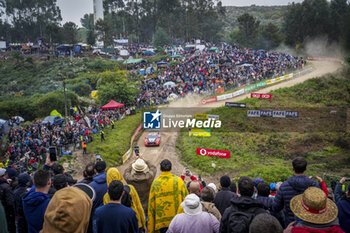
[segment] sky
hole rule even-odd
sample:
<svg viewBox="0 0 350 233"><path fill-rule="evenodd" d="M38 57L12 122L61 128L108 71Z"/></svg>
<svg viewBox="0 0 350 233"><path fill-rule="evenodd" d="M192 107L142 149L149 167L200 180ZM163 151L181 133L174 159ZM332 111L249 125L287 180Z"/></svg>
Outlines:
<svg viewBox="0 0 350 233"><path fill-rule="evenodd" d="M66 22L71 21L75 23L80 27L81 26L80 19L84 14L89 13L93 13L93 0L58 0L58 6L60 7L63 20L63 24ZM222 0L223 6L249 6L253 4L258 5L287 5L294 1L292 0ZM296 2L300 2L303 0L294 0Z"/></svg>

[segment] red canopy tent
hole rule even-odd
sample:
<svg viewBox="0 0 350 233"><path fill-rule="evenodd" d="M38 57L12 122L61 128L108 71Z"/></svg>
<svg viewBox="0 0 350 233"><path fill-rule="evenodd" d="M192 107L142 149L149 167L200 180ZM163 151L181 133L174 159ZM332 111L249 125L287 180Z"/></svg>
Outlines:
<svg viewBox="0 0 350 233"><path fill-rule="evenodd" d="M116 102L113 100L112 99L109 103L101 107L101 109L114 109L124 107L124 104Z"/></svg>

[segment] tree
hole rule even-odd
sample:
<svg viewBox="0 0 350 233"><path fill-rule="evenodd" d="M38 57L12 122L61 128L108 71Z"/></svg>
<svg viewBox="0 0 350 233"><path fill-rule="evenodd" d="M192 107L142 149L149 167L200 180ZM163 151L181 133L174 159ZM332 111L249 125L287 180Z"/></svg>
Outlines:
<svg viewBox="0 0 350 233"><path fill-rule="evenodd" d="M83 27L89 30L94 30L94 15L92 14L85 14L80 20L81 23Z"/></svg>
<svg viewBox="0 0 350 233"><path fill-rule="evenodd" d="M112 30L111 25L108 21L100 19L96 22L95 28L98 40L102 40L104 44L104 48L106 48L110 45L112 44Z"/></svg>
<svg viewBox="0 0 350 233"><path fill-rule="evenodd" d="M87 35L87 44L92 45L94 45L96 42L96 36L94 32L94 30L88 30Z"/></svg>
<svg viewBox="0 0 350 233"><path fill-rule="evenodd" d="M158 28L156 32L155 33L154 37L153 44L155 47L161 47L170 43L171 39L167 33L163 28Z"/></svg>
<svg viewBox="0 0 350 233"><path fill-rule="evenodd" d="M260 21L256 20L255 17L252 16L247 13L246 13L238 17L238 18L239 27L242 38L241 36L242 41L240 41L240 44L244 46L249 47L253 45L258 34L259 30Z"/></svg>
<svg viewBox="0 0 350 233"><path fill-rule="evenodd" d="M264 47L269 50L273 48L275 48L279 46L282 41L283 40L278 27L275 25L271 23L267 24L269 25L263 26L261 34L262 34L263 44L265 45Z"/></svg>
<svg viewBox="0 0 350 233"><path fill-rule="evenodd" d="M67 22L63 25L62 32L65 44L66 43L71 44L75 44L77 41L77 25L73 22Z"/></svg>

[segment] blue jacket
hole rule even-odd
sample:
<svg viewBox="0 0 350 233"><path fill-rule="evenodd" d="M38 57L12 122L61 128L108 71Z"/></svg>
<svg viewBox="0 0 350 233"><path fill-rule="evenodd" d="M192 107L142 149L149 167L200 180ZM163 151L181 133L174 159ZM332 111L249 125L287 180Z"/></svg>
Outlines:
<svg viewBox="0 0 350 233"><path fill-rule="evenodd" d="M138 228L138 220L136 214L134 210L125 206L121 204L110 203L100 207L96 211L93 220L93 233L121 233L132 232L137 233L139 229Z"/></svg>
<svg viewBox="0 0 350 233"><path fill-rule="evenodd" d="M107 192L108 187L107 184L107 179L106 174L105 172L97 174L93 177L93 181L89 184L95 191L96 195L96 197L93 204L93 209L95 209L103 205L103 198L104 196Z"/></svg>
<svg viewBox="0 0 350 233"><path fill-rule="evenodd" d="M340 226L344 232L350 232L350 220L349 222L350 216L350 198L342 199L341 200L342 192L342 184L340 183L338 183L334 191L335 196L337 201L336 204L338 208L338 214L339 222Z"/></svg>
<svg viewBox="0 0 350 233"><path fill-rule="evenodd" d="M294 215L290 208L290 200L295 196L301 194L308 188L314 186L320 188L319 184L314 181L303 175L299 176L294 176L294 175L286 180L280 187L274 199L273 208L272 208L275 213L279 213L282 209L285 219L285 226L288 226L290 222L294 221L295 220Z"/></svg>
<svg viewBox="0 0 350 233"><path fill-rule="evenodd" d="M28 233L39 233L43 226L45 212L50 200L49 196L47 194L40 192L36 192L30 191L24 195L22 199L23 204L23 208L24 214L28 224Z"/></svg>

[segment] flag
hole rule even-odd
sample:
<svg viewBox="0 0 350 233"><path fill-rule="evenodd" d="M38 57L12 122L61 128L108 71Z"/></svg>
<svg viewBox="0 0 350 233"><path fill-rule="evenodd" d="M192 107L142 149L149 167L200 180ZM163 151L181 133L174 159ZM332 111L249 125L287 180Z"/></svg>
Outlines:
<svg viewBox="0 0 350 233"><path fill-rule="evenodd" d="M62 116L56 109L52 111L51 110L50 116L60 116L58 117L62 118Z"/></svg>

